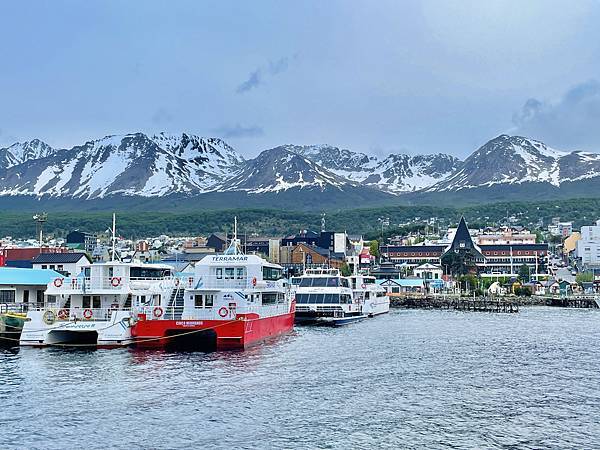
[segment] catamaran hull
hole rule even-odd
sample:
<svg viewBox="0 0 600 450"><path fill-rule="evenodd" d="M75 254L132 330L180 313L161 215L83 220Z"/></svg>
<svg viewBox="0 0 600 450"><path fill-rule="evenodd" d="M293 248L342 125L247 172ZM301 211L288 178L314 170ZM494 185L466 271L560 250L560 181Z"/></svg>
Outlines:
<svg viewBox="0 0 600 450"><path fill-rule="evenodd" d="M130 320L130 313L123 311L115 312L111 320L101 321L88 321L84 320L70 321L55 321L49 324L45 322L41 311L28 312L28 320L24 325L19 342L21 346L29 346L40 347L53 346L83 348L112 348L128 346L132 343Z"/></svg>
<svg viewBox="0 0 600 450"><path fill-rule="evenodd" d="M255 315L241 316L231 320L140 320L133 326L132 331L136 347L145 348L193 347L203 350L221 350L244 349L249 347L266 339L290 332L293 328L294 322L294 312L286 314L262 318Z"/></svg>
<svg viewBox="0 0 600 450"><path fill-rule="evenodd" d="M346 325L357 322L363 320L368 316L364 315L352 315L343 317L317 316L313 314L297 314L295 319L295 323L299 325L311 325L334 326L341 326Z"/></svg>

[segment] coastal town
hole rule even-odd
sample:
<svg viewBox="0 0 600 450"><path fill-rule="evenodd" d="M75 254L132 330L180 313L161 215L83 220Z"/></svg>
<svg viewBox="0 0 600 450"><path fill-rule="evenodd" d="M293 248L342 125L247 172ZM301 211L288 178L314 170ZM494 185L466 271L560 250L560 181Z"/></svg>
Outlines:
<svg viewBox="0 0 600 450"><path fill-rule="evenodd" d="M600 292L600 221L575 229L572 222L556 218L544 229L532 230L516 224L470 228L463 217L455 224L444 229L434 226L435 220L426 221L421 229L398 235L395 230L407 229L400 224L394 225L382 218L381 237L369 240L363 235L349 234L341 230L328 230L324 220L320 230L299 230L284 236L259 236L246 233L237 236L243 254L254 254L282 267L284 278L300 276L309 268L336 268L346 277L357 272L372 275L391 297L451 294L467 296L502 297L558 296L593 295ZM232 232L217 232L204 236L173 236L163 235L134 240L108 234L98 234L81 230L71 230L63 240L44 235L40 226L37 236L27 240L19 240L6 237L0 243L0 305L5 311L13 304L37 306L43 305L46 286L58 276L69 277L79 275L83 266L115 260L125 263L160 263L171 267L174 273L192 273L196 264L207 256L224 253L234 238Z"/></svg>

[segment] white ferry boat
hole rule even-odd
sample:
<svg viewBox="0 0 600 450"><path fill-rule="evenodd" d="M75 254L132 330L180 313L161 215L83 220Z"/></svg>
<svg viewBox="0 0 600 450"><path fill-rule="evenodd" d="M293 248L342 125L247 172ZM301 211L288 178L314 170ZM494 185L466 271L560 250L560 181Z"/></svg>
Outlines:
<svg viewBox="0 0 600 450"><path fill-rule="evenodd" d="M181 301L173 307L154 301L138 309L137 320L132 330L138 347L155 347L188 348L200 350L216 350L243 349L267 338L291 331L294 323L295 306L288 286L282 275L283 268L255 255L244 255L239 248L239 243L236 238L224 254L206 256L196 264L193 277L186 279Z"/></svg>
<svg viewBox="0 0 600 450"><path fill-rule="evenodd" d="M349 279L340 275L339 269L324 268L320 269L306 269L295 292L296 306L296 323L308 323L340 326L361 320L367 316L362 312L360 303L354 296Z"/></svg>
<svg viewBox="0 0 600 450"><path fill-rule="evenodd" d="M131 328L133 320L133 310L148 304L157 304L175 302L180 280L174 277L170 266L163 264L140 264L113 261L86 265L78 276L71 277L58 277L49 283L45 293L43 307L29 310L21 334L20 345L29 346L46 346L50 345L69 346L112 347L125 346L132 343Z"/></svg>
<svg viewBox="0 0 600 450"><path fill-rule="evenodd" d="M390 306L390 300L385 288L377 284L374 276L357 274L350 277L354 297L358 300L362 307L362 312L369 317L373 317L380 314L388 313Z"/></svg>

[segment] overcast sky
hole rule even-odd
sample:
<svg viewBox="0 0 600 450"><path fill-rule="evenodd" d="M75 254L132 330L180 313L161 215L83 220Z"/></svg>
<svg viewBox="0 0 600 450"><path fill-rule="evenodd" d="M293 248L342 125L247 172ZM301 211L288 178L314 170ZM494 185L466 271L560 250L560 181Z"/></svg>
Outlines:
<svg viewBox="0 0 600 450"><path fill-rule="evenodd" d="M92 138L138 131L185 131L201 135L222 137L247 157L264 149L286 143L305 144L327 143L373 154L447 152L463 158L495 135L505 132L528 135L558 148L600 151L600 2L591 0L557 2L548 0L374 1L156 1L4 1L0 7L0 145L38 137L55 146L71 146Z"/></svg>

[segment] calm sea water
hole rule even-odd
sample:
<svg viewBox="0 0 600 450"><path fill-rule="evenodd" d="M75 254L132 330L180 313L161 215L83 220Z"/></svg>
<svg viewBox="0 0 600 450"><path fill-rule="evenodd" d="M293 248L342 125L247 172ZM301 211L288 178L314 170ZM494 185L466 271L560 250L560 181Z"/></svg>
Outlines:
<svg viewBox="0 0 600 450"><path fill-rule="evenodd" d="M292 334L243 352L191 353L150 352L130 350L67 351L58 349L0 349L0 448L308 448L600 448L600 310L528 308L515 315L404 310L339 329L302 327Z"/></svg>

